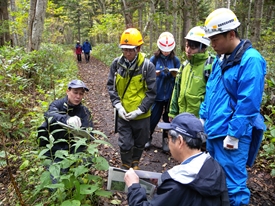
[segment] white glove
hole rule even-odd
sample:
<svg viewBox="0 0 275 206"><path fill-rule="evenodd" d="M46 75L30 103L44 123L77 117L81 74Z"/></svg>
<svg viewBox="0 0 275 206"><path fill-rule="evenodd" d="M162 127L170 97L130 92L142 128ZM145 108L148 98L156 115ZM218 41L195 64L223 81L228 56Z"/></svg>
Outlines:
<svg viewBox="0 0 275 206"><path fill-rule="evenodd" d="M81 127L82 123L81 124L81 119L77 116L72 116L74 117L70 117L67 121L67 124L72 126L75 127L79 127L77 128Z"/></svg>
<svg viewBox="0 0 275 206"><path fill-rule="evenodd" d="M131 112L127 114L126 113L126 118L129 120L133 120L134 119L138 116L144 113L138 108L138 109Z"/></svg>
<svg viewBox="0 0 275 206"><path fill-rule="evenodd" d="M201 121L203 127L204 127L205 121L205 120L200 118L199 120Z"/></svg>
<svg viewBox="0 0 275 206"><path fill-rule="evenodd" d="M238 145L239 139L236 138L231 136L227 135L223 142L223 146L225 149L232 150L238 149Z"/></svg>
<svg viewBox="0 0 275 206"><path fill-rule="evenodd" d="M118 111L119 116L123 119L127 121L128 121L125 116L126 114L126 112L124 108L121 103L117 103L115 106L115 107Z"/></svg>

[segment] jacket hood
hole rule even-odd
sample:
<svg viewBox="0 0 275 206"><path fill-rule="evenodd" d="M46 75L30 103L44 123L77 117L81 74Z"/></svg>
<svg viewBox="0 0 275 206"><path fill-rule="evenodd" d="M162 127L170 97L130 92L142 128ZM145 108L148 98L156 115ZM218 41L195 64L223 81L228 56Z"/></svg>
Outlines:
<svg viewBox="0 0 275 206"><path fill-rule="evenodd" d="M203 52L205 53L197 53L193 55L189 61L191 65L199 65L203 62L205 62L209 55L208 52Z"/></svg>
<svg viewBox="0 0 275 206"><path fill-rule="evenodd" d="M222 71L223 73L228 69L240 63L243 55L247 49L251 48L252 46L251 42L250 41L246 39L247 40L241 40L241 41L237 47L234 50L228 59L223 63L221 67L222 67Z"/></svg>
<svg viewBox="0 0 275 206"><path fill-rule="evenodd" d="M170 178L182 184L188 185L191 188L199 193L203 196L215 196L220 195L224 192L225 188L223 186L225 183L225 175L221 166L207 153L199 153L199 154L191 157L180 165L174 167L168 171Z"/></svg>

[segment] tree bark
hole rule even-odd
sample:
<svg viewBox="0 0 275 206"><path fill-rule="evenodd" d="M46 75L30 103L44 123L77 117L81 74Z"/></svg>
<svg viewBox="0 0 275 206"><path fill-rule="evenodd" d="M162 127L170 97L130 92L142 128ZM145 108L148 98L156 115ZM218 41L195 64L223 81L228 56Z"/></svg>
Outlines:
<svg viewBox="0 0 275 206"><path fill-rule="evenodd" d="M11 28L12 38L11 37L12 45L13 46L17 46L19 45L18 40L18 35L14 28ZM16 7L15 0L10 0L10 7L12 12L15 12L17 10ZM17 19L13 16L10 17L13 22L17 21L15 20Z"/></svg>
<svg viewBox="0 0 275 206"><path fill-rule="evenodd" d="M254 28L253 30L254 32L251 39L255 46L257 47L259 45L261 30L261 25L263 10L264 0L255 0L255 5L254 3L255 7L254 6L255 10L255 17Z"/></svg>
<svg viewBox="0 0 275 206"><path fill-rule="evenodd" d="M181 47L181 51L184 51L185 50L185 46L186 42L185 38L184 38L188 32L191 28L191 18L190 9L188 9L192 7L192 2L188 1L190 0L185 0L184 2L183 9L184 7L183 14L183 25L182 36L181 40L182 38Z"/></svg>
<svg viewBox="0 0 275 206"><path fill-rule="evenodd" d="M248 38L249 28L250 24L249 26L250 22L251 12L251 5L253 0L250 0L249 5L248 13L247 20L246 37L245 35L246 40Z"/></svg>
<svg viewBox="0 0 275 206"><path fill-rule="evenodd" d="M130 0L122 0L122 5L125 21L126 30L128 28L130 28L134 27L133 24L133 20L132 13L129 8L131 3L131 2L128 1Z"/></svg>
<svg viewBox="0 0 275 206"><path fill-rule="evenodd" d="M45 15L46 11L47 3L49 1L45 0L31 0L30 3L30 7L28 23L28 40L29 38L28 47L28 51L39 50L40 45L42 40L42 36L44 24Z"/></svg>
<svg viewBox="0 0 275 206"><path fill-rule="evenodd" d="M9 25L8 4L8 0L0 0L0 46L2 46L6 43L5 42L12 40L10 38Z"/></svg>

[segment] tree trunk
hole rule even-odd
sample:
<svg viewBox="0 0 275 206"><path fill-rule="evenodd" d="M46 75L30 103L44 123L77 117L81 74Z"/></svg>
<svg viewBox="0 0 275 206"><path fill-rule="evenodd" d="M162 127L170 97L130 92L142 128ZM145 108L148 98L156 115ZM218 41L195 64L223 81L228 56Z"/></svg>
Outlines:
<svg viewBox="0 0 275 206"><path fill-rule="evenodd" d="M31 0L30 3L30 7L28 23L28 40L29 38L28 47L28 51L39 50L40 45L42 40L42 36L44 24L44 20L46 11L47 4L47 0Z"/></svg>
<svg viewBox="0 0 275 206"><path fill-rule="evenodd" d="M251 5L253 0L250 0L249 5L248 13L247 20L246 37L245 35L246 40L248 38L249 28L250 24L249 26L250 22L251 12Z"/></svg>
<svg viewBox="0 0 275 206"><path fill-rule="evenodd" d="M130 0L122 0L122 5L125 21L126 29L129 28L135 27L133 25L133 18L131 10L129 8L131 4Z"/></svg>
<svg viewBox="0 0 275 206"><path fill-rule="evenodd" d="M186 8L183 11L183 25L182 36L181 51L184 51L185 50L185 46L186 42L185 38L184 38L188 32L191 28L191 20L190 9L187 8L191 8L192 4L193 3L188 0L185 0L184 3L183 8Z"/></svg>
<svg viewBox="0 0 275 206"><path fill-rule="evenodd" d="M18 39L18 35L14 28L11 28L12 37L11 41L12 39L12 46L18 46L19 44ZM14 12L17 10L16 7L15 0L10 0L10 3L11 11ZM17 21L16 20L14 16L12 16L10 17L13 22Z"/></svg>
<svg viewBox="0 0 275 206"><path fill-rule="evenodd" d="M5 42L12 40L10 38L9 28L9 24L8 5L8 0L0 0L0 46L2 46L6 43Z"/></svg>
<svg viewBox="0 0 275 206"><path fill-rule="evenodd" d="M178 37L177 32L177 13L178 13L176 8L177 4L177 0L173 0L173 12L174 10L173 16L174 20L173 21L173 30L172 34L173 33L176 44L177 45L179 45L179 41L177 42Z"/></svg>
<svg viewBox="0 0 275 206"><path fill-rule="evenodd" d="M254 31L253 35L251 39L255 46L257 47L259 44L260 37L261 31L261 25L263 9L264 0L255 0L255 18L254 27L253 31Z"/></svg>

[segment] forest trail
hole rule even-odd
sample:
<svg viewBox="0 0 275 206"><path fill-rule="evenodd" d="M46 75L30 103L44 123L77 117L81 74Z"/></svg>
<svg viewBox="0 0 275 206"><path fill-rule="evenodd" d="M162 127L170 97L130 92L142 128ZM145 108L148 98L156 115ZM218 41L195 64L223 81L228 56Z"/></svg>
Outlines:
<svg viewBox="0 0 275 206"><path fill-rule="evenodd" d="M110 166L120 167L120 160L119 149L117 143L118 134L114 134L114 127L113 108L111 104L106 86L109 70L109 66L107 66L98 60L91 56L90 63L78 63L79 69L79 74L81 78L87 85L90 90L85 97L85 103L91 111L93 116L94 124L95 129L103 132L107 136L109 141L113 146L113 148L105 146L99 149L101 153L109 162ZM248 168L249 178L247 183L251 193L250 206L271 206L275 205L275 178L270 176L269 171L264 171L262 166L260 164L256 164L252 168ZM156 130L153 136L152 147L148 150L144 151L140 164L140 169L149 171L162 172L178 164L169 154L161 152L161 135L160 130ZM127 205L126 200L126 196L122 196L122 205Z"/></svg>

